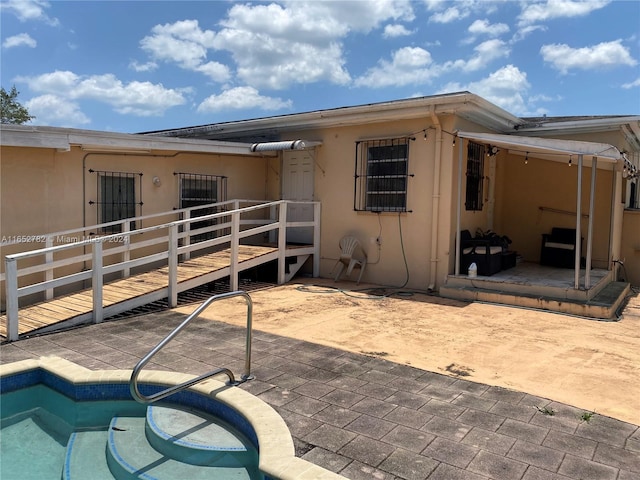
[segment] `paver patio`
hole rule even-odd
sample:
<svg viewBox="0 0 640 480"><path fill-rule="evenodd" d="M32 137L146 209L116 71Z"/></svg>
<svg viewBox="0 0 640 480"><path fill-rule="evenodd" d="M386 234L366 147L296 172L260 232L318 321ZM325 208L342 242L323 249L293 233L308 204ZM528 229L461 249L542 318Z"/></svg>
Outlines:
<svg viewBox="0 0 640 480"><path fill-rule="evenodd" d="M528 394L451 377L376 358L255 330L253 345L253 372L257 378L241 386L274 407L285 420L293 436L297 455L353 480L398 480L515 479L519 480L560 479L628 480L640 478L640 427L597 414L588 423L582 419L584 410ZM49 355L59 356L91 369L131 369L139 359L186 317L175 311L166 311L89 326L0 346L2 363ZM149 368L199 374L221 365L240 373L244 364L244 329L217 321L197 319L155 358Z"/></svg>

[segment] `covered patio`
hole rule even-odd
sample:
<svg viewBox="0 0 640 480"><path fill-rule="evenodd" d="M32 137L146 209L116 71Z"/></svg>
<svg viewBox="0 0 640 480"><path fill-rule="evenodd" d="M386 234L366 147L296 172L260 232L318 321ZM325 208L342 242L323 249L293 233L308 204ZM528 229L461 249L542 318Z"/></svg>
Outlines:
<svg viewBox="0 0 640 480"><path fill-rule="evenodd" d="M457 200L455 224L455 261L452 273L440 292L443 296L468 300L480 300L545 309L595 318L613 318L630 286L616 281L620 255L623 204L622 199L623 170L635 168L616 147L603 143L457 131L460 142L457 174ZM473 278L465 267L465 241L460 232L477 228L494 231L515 237L509 248L512 261ZM475 217L464 211L464 161L470 144L482 145L489 163L487 175L482 178L487 184L484 212Z"/></svg>

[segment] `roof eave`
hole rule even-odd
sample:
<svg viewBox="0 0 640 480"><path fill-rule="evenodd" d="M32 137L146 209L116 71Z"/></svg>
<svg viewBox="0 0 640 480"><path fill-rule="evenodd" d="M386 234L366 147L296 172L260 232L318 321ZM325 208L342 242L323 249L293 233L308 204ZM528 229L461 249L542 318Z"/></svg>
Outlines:
<svg viewBox="0 0 640 480"><path fill-rule="evenodd" d="M505 132L513 130L514 126L522 123L521 119L470 92L460 92L451 94L407 99L371 104L346 107L270 117L213 124L169 130L148 132L144 135L153 136L171 136L212 138L248 132L290 132L310 129L369 124L429 117L432 107L437 115L457 114L491 129Z"/></svg>
<svg viewBox="0 0 640 480"><path fill-rule="evenodd" d="M237 155L255 155L250 150L251 145L247 143L216 141L201 139L188 139L164 137L152 137L135 134L108 132L40 126L8 125L3 125L0 129L0 145L7 146L42 148L50 148L62 151L69 151L73 145L89 151L99 151L110 152L125 151L133 153L138 152L164 151L197 152Z"/></svg>

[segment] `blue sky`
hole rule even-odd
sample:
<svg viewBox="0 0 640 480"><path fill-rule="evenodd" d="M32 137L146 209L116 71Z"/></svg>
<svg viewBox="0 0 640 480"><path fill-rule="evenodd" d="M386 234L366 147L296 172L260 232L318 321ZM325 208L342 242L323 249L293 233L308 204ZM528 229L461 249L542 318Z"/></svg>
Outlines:
<svg viewBox="0 0 640 480"><path fill-rule="evenodd" d="M148 131L378 102L418 96L469 90L519 116L640 114L640 2L636 0L548 1L431 0L291 1L255 2L206 1L75 1L1 0L1 84L8 91L14 84L20 93L18 99L36 118L32 124L127 132Z"/></svg>

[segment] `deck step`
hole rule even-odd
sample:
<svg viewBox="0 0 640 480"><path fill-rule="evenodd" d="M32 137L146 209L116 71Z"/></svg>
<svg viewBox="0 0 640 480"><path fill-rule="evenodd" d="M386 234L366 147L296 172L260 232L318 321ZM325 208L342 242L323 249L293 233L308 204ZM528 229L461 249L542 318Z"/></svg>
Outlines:
<svg viewBox="0 0 640 480"><path fill-rule="evenodd" d="M234 467L244 465L257 465L258 460L254 449L250 447L248 441L232 431L232 427L225 425L219 420L200 412L196 413L182 407L148 406L147 411L145 429L147 438L152 446L161 453L171 458L177 459L183 462L198 465L210 465Z"/></svg>
<svg viewBox="0 0 640 480"><path fill-rule="evenodd" d="M630 287L628 283L618 282L612 282L591 300L582 302L574 300L556 298L549 296L518 293L494 289L456 285L445 285L440 288L440 295L446 298L468 301L477 301L502 304L512 306L544 310L560 313L585 317L601 320L617 320L616 313L628 294Z"/></svg>
<svg viewBox="0 0 640 480"><path fill-rule="evenodd" d="M108 466L105 452L108 436L108 431L104 430L86 431L76 432L72 433L68 441L62 477L63 480L84 480L88 478L88 471L92 480L112 480L115 478L112 474Z"/></svg>
<svg viewBox="0 0 640 480"><path fill-rule="evenodd" d="M209 466L195 465L176 460L156 450L148 441L145 432L146 419L135 417L114 417L109 427L107 451L107 461L111 471L116 478L126 480L143 478L148 480L159 479L183 479L198 480L202 479L231 480L254 480L260 477L255 467L241 467L238 461L237 466Z"/></svg>
<svg viewBox="0 0 640 480"><path fill-rule="evenodd" d="M287 271L285 275L285 282L289 282L297 273L311 255L307 254L308 255L298 255L294 257L289 258L295 258L295 260L287 264Z"/></svg>

